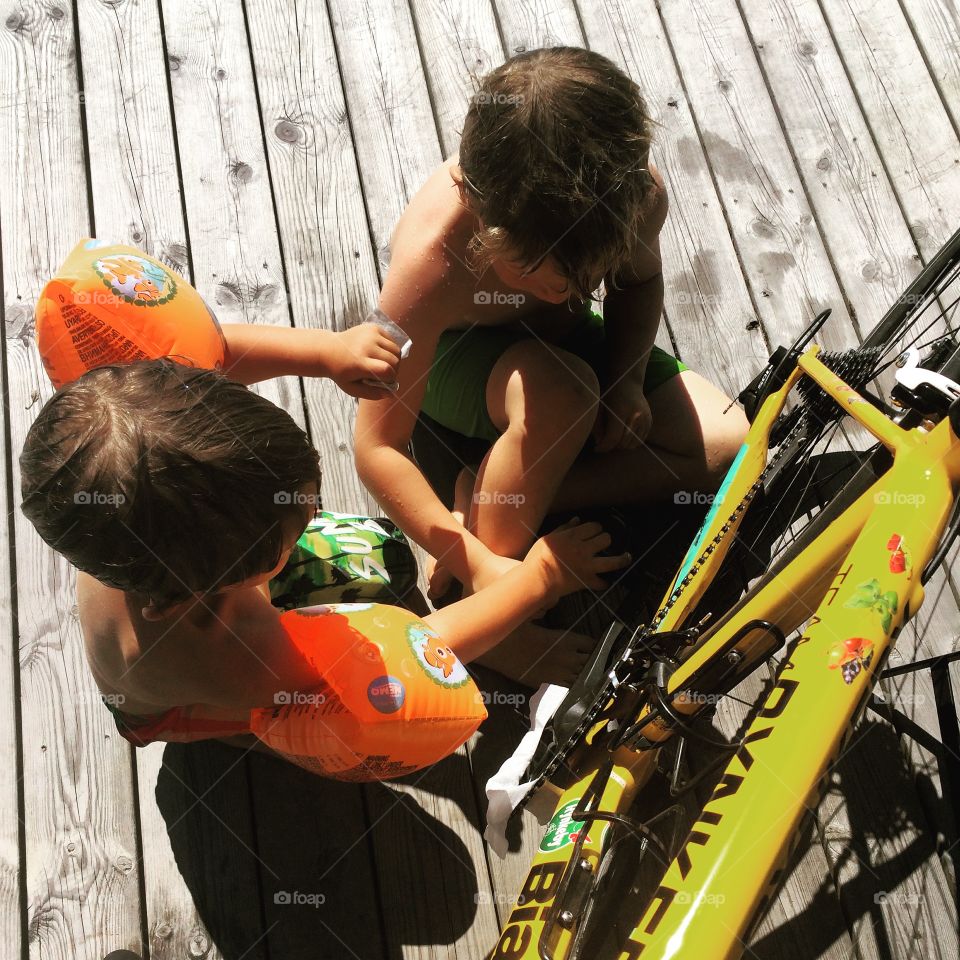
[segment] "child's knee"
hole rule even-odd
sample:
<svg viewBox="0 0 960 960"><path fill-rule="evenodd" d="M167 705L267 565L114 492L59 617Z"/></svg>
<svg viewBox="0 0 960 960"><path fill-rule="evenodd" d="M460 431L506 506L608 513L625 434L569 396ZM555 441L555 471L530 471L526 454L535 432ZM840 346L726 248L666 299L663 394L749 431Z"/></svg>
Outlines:
<svg viewBox="0 0 960 960"><path fill-rule="evenodd" d="M567 351L535 341L526 341L513 347L505 357L504 369L499 372L502 386L502 410L496 410L497 398L488 392L488 405L492 416L497 411L506 422L502 426L538 431L549 428L554 433L559 426L586 435L593 426L599 402L600 389L596 374L586 361ZM497 390L496 372L491 377L491 385Z"/></svg>
<svg viewBox="0 0 960 960"><path fill-rule="evenodd" d="M734 461L742 446L749 430L749 422L740 407L733 406L724 415L712 421L706 437L706 448L709 452L708 459L708 469L718 485Z"/></svg>

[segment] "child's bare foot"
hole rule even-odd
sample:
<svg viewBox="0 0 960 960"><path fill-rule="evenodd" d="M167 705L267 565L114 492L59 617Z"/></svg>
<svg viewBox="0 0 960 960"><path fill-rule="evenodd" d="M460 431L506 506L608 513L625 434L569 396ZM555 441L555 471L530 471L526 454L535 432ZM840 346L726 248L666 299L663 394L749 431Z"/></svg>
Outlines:
<svg viewBox="0 0 960 960"><path fill-rule="evenodd" d="M477 662L514 680L532 687L547 683L570 686L582 670L599 641L595 638L569 631L542 627L532 623L525 623L486 654L478 658Z"/></svg>

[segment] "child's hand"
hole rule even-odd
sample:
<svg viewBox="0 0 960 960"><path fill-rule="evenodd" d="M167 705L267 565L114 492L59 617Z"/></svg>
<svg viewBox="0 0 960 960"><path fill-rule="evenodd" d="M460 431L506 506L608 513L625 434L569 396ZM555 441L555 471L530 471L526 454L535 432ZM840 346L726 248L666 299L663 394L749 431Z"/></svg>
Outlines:
<svg viewBox="0 0 960 960"><path fill-rule="evenodd" d="M646 439L652 425L652 414L641 383L631 376L620 381L605 394L594 430L595 452L602 453L616 450L636 449Z"/></svg>
<svg viewBox="0 0 960 960"><path fill-rule="evenodd" d="M378 380L389 386L395 382L397 368L400 358L400 348L376 324L364 323L335 334L331 348L324 358L329 377L345 392L352 396L364 399L381 399L390 395L391 391L362 382L366 380Z"/></svg>
<svg viewBox="0 0 960 960"><path fill-rule="evenodd" d="M537 541L530 550L524 560L524 564L538 565L543 573L549 590L558 597L584 589L600 590L606 586L600 575L625 567L631 559L628 553L612 557L596 555L609 546L612 540L597 522L581 523L575 518Z"/></svg>

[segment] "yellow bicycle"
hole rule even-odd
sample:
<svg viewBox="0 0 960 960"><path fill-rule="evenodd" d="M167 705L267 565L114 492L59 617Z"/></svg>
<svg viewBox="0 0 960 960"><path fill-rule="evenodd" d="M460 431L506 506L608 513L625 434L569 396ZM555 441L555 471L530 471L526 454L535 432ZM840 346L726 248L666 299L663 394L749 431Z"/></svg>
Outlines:
<svg viewBox="0 0 960 960"><path fill-rule="evenodd" d="M960 236L957 232L857 349L825 354L812 342L830 312L821 314L793 347L777 349L764 371L740 396L753 425L656 613L642 626L614 621L587 671L554 719L551 738L530 772L538 788L556 795L555 813L491 958L570 960L583 956L598 885L623 834L639 837L642 852L658 854L658 879L627 940L618 946L619 960L738 957L783 874L803 821L867 701L902 625L919 611L925 586L960 531L960 348L952 320L960 297ZM707 740L726 764L688 834L677 843L662 841L656 828L676 812L670 805L643 823L627 814L639 792L660 771L676 796L691 785L679 782L688 748ZM765 663L777 664L734 743L724 740L699 718ZM729 587L761 555L763 573L743 591Z"/></svg>

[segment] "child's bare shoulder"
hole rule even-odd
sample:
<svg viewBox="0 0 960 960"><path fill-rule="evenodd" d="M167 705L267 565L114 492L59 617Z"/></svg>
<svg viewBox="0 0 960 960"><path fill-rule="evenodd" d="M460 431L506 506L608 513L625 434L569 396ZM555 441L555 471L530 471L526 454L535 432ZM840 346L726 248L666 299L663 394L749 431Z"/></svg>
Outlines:
<svg viewBox="0 0 960 960"><path fill-rule="evenodd" d="M453 175L456 166L454 158L444 162L429 178L406 207L398 222L391 239L389 265L384 291L387 298L418 303L418 317L441 317L446 310L424 311L422 305L431 300L434 307L452 307L472 301L476 278L468 265L467 247L475 227L475 219L461 203L459 190Z"/></svg>

